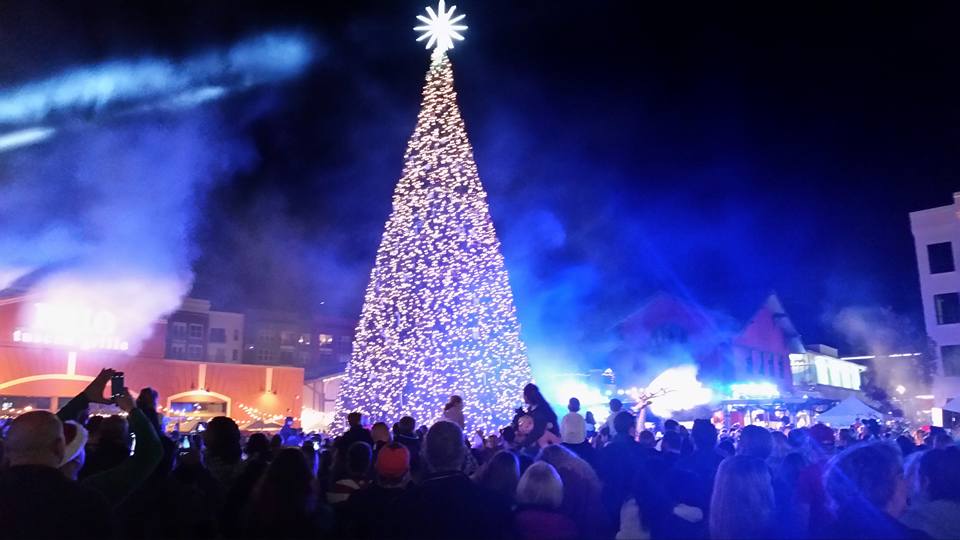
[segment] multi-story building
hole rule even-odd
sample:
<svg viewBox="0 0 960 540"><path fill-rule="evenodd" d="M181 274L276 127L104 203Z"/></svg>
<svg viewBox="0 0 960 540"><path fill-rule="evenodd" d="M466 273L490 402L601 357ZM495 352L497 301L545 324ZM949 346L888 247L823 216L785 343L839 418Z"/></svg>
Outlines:
<svg viewBox="0 0 960 540"><path fill-rule="evenodd" d="M244 347L243 362L270 365L291 365L301 367L308 365L317 346L310 320L295 313L289 312L253 309L246 312L244 320Z"/></svg>
<svg viewBox="0 0 960 540"><path fill-rule="evenodd" d="M910 213L911 228L914 238L925 324L927 334L936 344L937 366L933 387L934 407L943 407L947 401L960 396L960 273L957 269L956 263L960 241L960 193L955 193L952 204Z"/></svg>
<svg viewBox="0 0 960 540"><path fill-rule="evenodd" d="M209 361L214 362L240 363L242 361L244 338L244 315L240 313L217 311L209 311L209 327L207 349Z"/></svg>
<svg viewBox="0 0 960 540"><path fill-rule="evenodd" d="M805 394L824 398L841 400L859 393L862 384L861 375L867 368L860 364L840 358L837 349L824 345L808 345L802 353L791 353L790 357L794 386Z"/></svg>
<svg viewBox="0 0 960 540"><path fill-rule="evenodd" d="M210 320L210 302L204 299L185 298L180 308L167 317L166 358L188 360L203 360L207 359L208 332Z"/></svg>

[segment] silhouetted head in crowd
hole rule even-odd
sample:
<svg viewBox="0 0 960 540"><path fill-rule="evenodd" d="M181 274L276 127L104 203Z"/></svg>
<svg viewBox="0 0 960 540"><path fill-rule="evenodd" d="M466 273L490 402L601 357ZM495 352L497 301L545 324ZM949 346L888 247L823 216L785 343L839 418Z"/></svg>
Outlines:
<svg viewBox="0 0 960 540"><path fill-rule="evenodd" d="M952 438L949 434L945 432L934 434L933 439L933 449L944 449L953 445L954 442Z"/></svg>
<svg viewBox="0 0 960 540"><path fill-rule="evenodd" d="M406 436L415 436L416 423L414 418L410 416L404 416L399 420L398 424L398 432Z"/></svg>
<svg viewBox="0 0 960 540"><path fill-rule="evenodd" d="M248 458L267 457L270 452L270 444L268 439L264 433L253 433L248 440L245 449Z"/></svg>
<svg viewBox="0 0 960 540"><path fill-rule="evenodd" d="M631 435L631 433L635 428L635 417L630 413L626 411L622 411L614 417L614 429L618 435Z"/></svg>
<svg viewBox="0 0 960 540"><path fill-rule="evenodd" d="M250 514L254 521L265 527L289 525L297 522L314 508L316 503L312 487L312 474L303 453L298 448L287 448L279 451L257 484L251 499Z"/></svg>
<svg viewBox="0 0 960 540"><path fill-rule="evenodd" d="M917 449L910 437L903 435L899 435L895 441L901 451L902 456L905 458L911 454Z"/></svg>
<svg viewBox="0 0 960 540"><path fill-rule="evenodd" d="M661 451L665 453L673 453L678 454L681 452L682 444L682 438L678 432L674 431L668 431L664 433L661 443Z"/></svg>
<svg viewBox="0 0 960 540"><path fill-rule="evenodd" d="M383 422L377 422L371 427L370 434L374 443L380 442L385 443L389 443L391 439L390 433L387 424Z"/></svg>
<svg viewBox="0 0 960 540"><path fill-rule="evenodd" d="M942 500L960 502L960 450L956 446L943 449L936 449L926 452L920 460L920 477L921 485L928 499L933 501Z"/></svg>
<svg viewBox="0 0 960 540"><path fill-rule="evenodd" d="M11 422L4 445L4 453L10 466L29 465L40 465L54 468L58 468L62 463L65 453L65 443L62 423L56 415L46 411L32 411L20 415Z"/></svg>
<svg viewBox="0 0 960 540"><path fill-rule="evenodd" d="M664 432L670 432L679 431L679 423L675 420L671 419L667 419L663 424Z"/></svg>
<svg viewBox="0 0 960 540"><path fill-rule="evenodd" d="M741 431L737 447L737 455L751 456L764 460L771 456L773 446L772 436L768 430L762 427L754 425L747 425Z"/></svg>
<svg viewBox="0 0 960 540"><path fill-rule="evenodd" d="M609 408L612 414L615 414L622 410L623 403L618 399L614 398L609 401Z"/></svg>
<svg viewBox="0 0 960 540"><path fill-rule="evenodd" d="M406 446L398 443L389 443L378 452L375 468L378 483L383 486L390 487L402 485L410 468L410 454Z"/></svg>
<svg viewBox="0 0 960 540"><path fill-rule="evenodd" d="M234 463L239 461L242 455L240 430L235 421L228 417L221 416L213 418L208 424L207 429L202 433L207 457L217 459L227 463Z"/></svg>
<svg viewBox="0 0 960 540"><path fill-rule="evenodd" d="M102 446L115 446L129 449L130 444L130 440L127 420L119 415L113 415L104 418L99 427L99 432L98 443Z"/></svg>
<svg viewBox="0 0 960 540"><path fill-rule="evenodd" d="M555 468L546 462L538 461L529 466L518 481L516 492L516 500L518 504L534 506L543 508L556 509L560 508L564 497L563 483L559 474Z"/></svg>
<svg viewBox="0 0 960 540"><path fill-rule="evenodd" d="M835 448L835 436L832 428L822 423L817 423L809 428L808 433L809 439L816 443L820 449L828 454L832 454Z"/></svg>
<svg viewBox="0 0 960 540"><path fill-rule="evenodd" d="M513 501L520 475L520 465L516 455L511 452L501 450L492 456L472 477L475 482L491 491L499 494L508 501Z"/></svg>
<svg viewBox="0 0 960 540"><path fill-rule="evenodd" d="M525 403L531 406L548 406L547 402L537 386L532 383L528 383L523 390L523 395Z"/></svg>
<svg viewBox="0 0 960 540"><path fill-rule="evenodd" d="M358 441L351 444L347 450L346 462L348 474L352 477L365 477L368 473L370 469L372 458L372 451L370 445L365 442Z"/></svg>
<svg viewBox="0 0 960 540"><path fill-rule="evenodd" d="M691 430L691 437L697 450L703 450L712 449L716 446L718 433L716 428L708 419L696 419Z"/></svg>
<svg viewBox="0 0 960 540"><path fill-rule="evenodd" d="M270 439L269 444L271 450L275 455L283 446L283 438L278 434L273 434Z"/></svg>
<svg viewBox="0 0 960 540"><path fill-rule="evenodd" d="M717 444L717 451L725 458L731 457L735 455L736 451L733 441L729 438L725 438Z"/></svg>
<svg viewBox="0 0 960 540"><path fill-rule="evenodd" d="M898 448L893 444L878 441L857 445L850 448L832 458L824 475L824 485L828 496L840 520L848 519L851 512L856 516L869 516L871 512L884 512L894 518L900 517L906 507L908 487L904 478L901 458Z"/></svg>
<svg viewBox="0 0 960 540"><path fill-rule="evenodd" d="M587 411L585 415L585 422L588 424L595 424L596 422L593 414L591 411Z"/></svg>
<svg viewBox="0 0 960 540"><path fill-rule="evenodd" d="M89 439L93 440L99 437L99 430L104 418L103 416L94 415L88 417L85 423L85 427L88 433Z"/></svg>
<svg viewBox="0 0 960 540"><path fill-rule="evenodd" d="M460 470L464 460L466 448L464 444L463 433L458 424L447 421L439 421L430 427L425 437L425 446L423 452L428 465L434 472L446 472Z"/></svg>
<svg viewBox="0 0 960 540"><path fill-rule="evenodd" d="M577 398L573 397L568 400L568 411L575 413L580 411L581 406L580 402Z"/></svg>
<svg viewBox="0 0 960 540"><path fill-rule="evenodd" d="M349 428L357 428L362 427L362 414L358 412L352 412L347 415L347 420Z"/></svg>
<svg viewBox="0 0 960 540"><path fill-rule="evenodd" d="M737 455L722 461L717 472L710 504L709 527L711 540L746 539L771 538L775 504L771 478L768 466L763 460L750 456Z"/></svg>
<svg viewBox="0 0 960 540"><path fill-rule="evenodd" d="M656 444L656 440L655 435L652 431L648 430L642 430L639 435L639 444L647 448L654 448Z"/></svg>

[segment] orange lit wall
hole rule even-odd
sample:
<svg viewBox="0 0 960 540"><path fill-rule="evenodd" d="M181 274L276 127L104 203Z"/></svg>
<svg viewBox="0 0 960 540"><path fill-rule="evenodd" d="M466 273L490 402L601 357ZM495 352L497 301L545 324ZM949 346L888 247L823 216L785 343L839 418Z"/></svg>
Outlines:
<svg viewBox="0 0 960 540"><path fill-rule="evenodd" d="M300 416L303 385L303 368L211 363L163 359L165 323L157 323L152 336L143 344L137 357L110 351L76 351L75 361L70 360L70 351L50 346L16 343L11 336L18 323L19 309L23 302L0 301L0 396L50 397L54 399L53 408L60 404L56 398L71 397L79 393L102 368L108 367L124 372L127 387L136 395L142 387L152 387L160 393L160 404L166 406L171 396L183 402L193 399L222 401L227 403L228 414L242 425L254 419L244 409L252 408L264 415Z"/></svg>

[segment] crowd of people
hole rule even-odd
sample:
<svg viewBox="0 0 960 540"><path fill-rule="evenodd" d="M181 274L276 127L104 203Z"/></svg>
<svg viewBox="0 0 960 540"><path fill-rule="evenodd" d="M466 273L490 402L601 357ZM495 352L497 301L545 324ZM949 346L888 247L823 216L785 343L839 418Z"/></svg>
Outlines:
<svg viewBox="0 0 960 540"><path fill-rule="evenodd" d="M289 425L272 439L259 432L245 437L232 418L214 417L202 433L170 436L163 428L154 391L146 387L134 400L128 391L105 399L104 390L113 372L106 370L59 412L33 411L18 416L3 429L0 447L0 538L449 539L459 538L531 540L618 539L960 538L960 451L948 433L935 429L905 437L868 422L839 430L823 425L774 431L753 424L720 431L707 419L695 420L690 428L668 419L654 431L640 429L633 411L612 399L608 421L598 426L573 397L560 420L534 384L527 385L512 423L494 434L464 434L464 400L454 395L429 427L408 416L367 427L360 412L348 414L349 428L336 438L304 438ZM126 416L87 416L90 403L115 403Z"/></svg>

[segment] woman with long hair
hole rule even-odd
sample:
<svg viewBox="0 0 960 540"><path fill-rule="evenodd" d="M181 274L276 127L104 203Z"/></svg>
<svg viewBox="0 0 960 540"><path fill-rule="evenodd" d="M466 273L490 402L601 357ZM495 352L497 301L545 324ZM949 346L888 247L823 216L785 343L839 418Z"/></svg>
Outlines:
<svg viewBox="0 0 960 540"><path fill-rule="evenodd" d="M582 538L605 537L610 536L610 525L602 508L601 497L601 482L593 468L585 461L570 450L560 445L553 445L543 448L537 457L537 461L546 462L554 467L562 478L564 496L559 510L574 521Z"/></svg>
<svg viewBox="0 0 960 540"><path fill-rule="evenodd" d="M269 466L254 491L247 509L247 521L246 536L252 539L271 538L286 539L315 538L324 530L325 512L319 501L313 488L313 479L310 469L302 452L296 448L287 448L280 451Z"/></svg>
<svg viewBox="0 0 960 540"><path fill-rule="evenodd" d="M765 539L774 537L772 524L775 508L775 501L770 472L765 462L755 457L741 455L726 459L721 463L717 473L711 500L709 522L710 537L714 540L751 539Z"/></svg>
<svg viewBox="0 0 960 540"><path fill-rule="evenodd" d="M490 460L484 463L472 477L474 482L501 496L508 505L513 503L515 493L520 474L519 462L516 455L509 451L501 450L492 456Z"/></svg>

